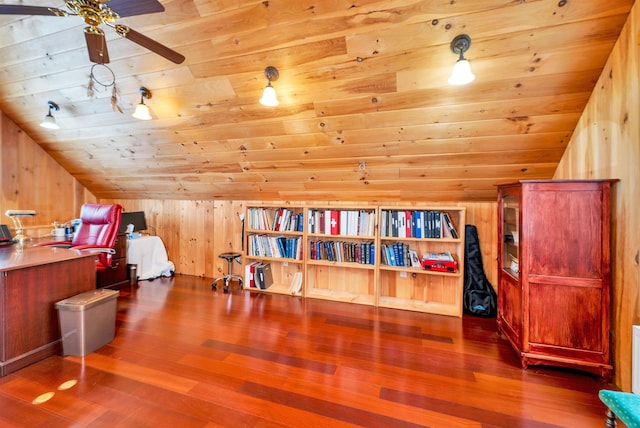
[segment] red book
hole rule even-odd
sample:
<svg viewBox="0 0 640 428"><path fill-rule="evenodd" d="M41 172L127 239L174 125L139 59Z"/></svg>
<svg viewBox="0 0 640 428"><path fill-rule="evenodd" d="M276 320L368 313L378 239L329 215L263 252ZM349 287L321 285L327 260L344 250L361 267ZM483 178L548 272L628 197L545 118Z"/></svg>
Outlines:
<svg viewBox="0 0 640 428"><path fill-rule="evenodd" d="M412 223L411 216L411 212L409 211L405 211L405 216L406 220L405 224L406 234L405 236L408 237L412 237L412 229L411 227Z"/></svg>
<svg viewBox="0 0 640 428"><path fill-rule="evenodd" d="M330 234L334 235L338 235L340 231L340 215L339 211L335 210L332 210L330 216Z"/></svg>

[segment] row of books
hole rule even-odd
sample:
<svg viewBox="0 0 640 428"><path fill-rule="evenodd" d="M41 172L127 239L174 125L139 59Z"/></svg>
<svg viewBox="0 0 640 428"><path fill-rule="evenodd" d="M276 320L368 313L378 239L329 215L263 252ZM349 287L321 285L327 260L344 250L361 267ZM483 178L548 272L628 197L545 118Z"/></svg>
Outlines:
<svg viewBox="0 0 640 428"><path fill-rule="evenodd" d="M407 210L382 210L381 215L381 237L388 237L413 238L460 238L448 212L435 211L431 210L426 211L416 210L411 211Z"/></svg>
<svg viewBox="0 0 640 428"><path fill-rule="evenodd" d="M312 209L309 212L308 226L309 233L316 234L324 234L350 236L373 236L375 233L375 212L364 210L334 210L328 209L324 210Z"/></svg>
<svg viewBox="0 0 640 428"><path fill-rule="evenodd" d="M382 244L381 249L382 263L385 265L392 266L409 267L420 268L421 264L416 251L411 249L408 244L399 242L398 243L388 244Z"/></svg>
<svg viewBox="0 0 640 428"><path fill-rule="evenodd" d="M247 288L251 288L268 289L273 283L273 277L270 264L258 262L257 261L245 265L245 271L244 286Z"/></svg>
<svg viewBox="0 0 640 428"><path fill-rule="evenodd" d="M309 244L310 246L310 260L323 260L339 262L349 262L372 265L375 263L375 247L373 242L355 242L311 240Z"/></svg>
<svg viewBox="0 0 640 428"><path fill-rule="evenodd" d="M391 244L381 244L382 260L383 264L389 266L409 267L442 272L458 272L458 265L456 260L450 252L428 253L423 253L421 261L418 257L417 251L413 250L405 243L400 242Z"/></svg>
<svg viewBox="0 0 640 428"><path fill-rule="evenodd" d="M295 231L302 232L304 227L304 218L303 213L296 213L286 208L274 208L252 207L247 209L247 219L249 229L258 230L285 231Z"/></svg>
<svg viewBox="0 0 640 428"><path fill-rule="evenodd" d="M275 236L259 234L250 234L247 238L247 255L259 257L286 258L300 260L302 259L302 238L298 236L296 237Z"/></svg>

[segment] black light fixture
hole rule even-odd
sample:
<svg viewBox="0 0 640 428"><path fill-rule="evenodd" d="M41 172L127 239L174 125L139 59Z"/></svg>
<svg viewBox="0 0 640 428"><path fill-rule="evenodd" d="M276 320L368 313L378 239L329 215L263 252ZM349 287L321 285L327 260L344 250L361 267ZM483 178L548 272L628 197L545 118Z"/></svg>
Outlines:
<svg viewBox="0 0 640 428"><path fill-rule="evenodd" d="M57 124L55 119L51 112L51 110L59 111L59 107L56 103L52 101L48 101L48 113L40 124L41 127L49 129L59 129L59 125Z"/></svg>
<svg viewBox="0 0 640 428"><path fill-rule="evenodd" d="M447 82L452 85L464 85L474 80L475 76L471 71L470 65L468 60L464 58L464 53L470 48L471 40L469 36L465 34L462 34L455 37L452 41L450 47L452 52L460 56L459 58L454 66L452 73Z"/></svg>
<svg viewBox="0 0 640 428"><path fill-rule="evenodd" d="M135 110L132 116L137 119L142 120L151 120L152 118L150 114L149 109L144 103L144 98L148 99L152 97L151 91L144 87L140 87L139 91L141 95L140 103L137 105Z"/></svg>
<svg viewBox="0 0 640 428"><path fill-rule="evenodd" d="M265 68L264 73L268 80L268 84L264 89L263 94L259 102L263 105L273 107L279 105L275 89L271 86L271 81L275 81L279 78L279 74L277 69L273 66L269 66Z"/></svg>

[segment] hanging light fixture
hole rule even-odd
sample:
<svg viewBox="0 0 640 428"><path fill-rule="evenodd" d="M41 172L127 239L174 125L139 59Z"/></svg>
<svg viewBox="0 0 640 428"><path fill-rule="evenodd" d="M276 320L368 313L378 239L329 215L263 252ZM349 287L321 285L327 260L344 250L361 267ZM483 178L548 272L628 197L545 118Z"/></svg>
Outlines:
<svg viewBox="0 0 640 428"><path fill-rule="evenodd" d="M151 120L152 118L149 111L149 109L146 104L145 106L144 99L148 99L152 97L151 91L144 87L140 87L139 91L141 95L141 99L139 104L137 105L135 110L132 116L137 119L142 120Z"/></svg>
<svg viewBox="0 0 640 428"><path fill-rule="evenodd" d="M470 65L468 60L464 58L464 52L466 52L470 46L471 40L469 36L465 34L462 34L455 37L452 41L450 47L452 52L460 56L459 58L454 66L452 73L448 80L449 85L464 85L470 83L475 79L475 75L471 71Z"/></svg>
<svg viewBox="0 0 640 428"><path fill-rule="evenodd" d="M58 129L60 128L51 112L51 110L59 111L59 106L52 101L48 101L48 113L40 124L41 127L49 129Z"/></svg>
<svg viewBox="0 0 640 428"><path fill-rule="evenodd" d="M271 80L275 81L279 78L279 74L276 68L272 66L265 67L264 73L268 80L268 84L264 89L263 94L260 100L259 99L260 104L267 106L272 107L279 105L275 89L271 86Z"/></svg>

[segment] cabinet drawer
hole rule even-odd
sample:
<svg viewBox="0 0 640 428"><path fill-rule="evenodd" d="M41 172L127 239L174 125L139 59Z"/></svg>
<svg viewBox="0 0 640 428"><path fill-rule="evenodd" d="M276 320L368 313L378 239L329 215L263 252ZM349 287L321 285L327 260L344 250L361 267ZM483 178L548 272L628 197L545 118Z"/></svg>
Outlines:
<svg viewBox="0 0 640 428"><path fill-rule="evenodd" d="M125 258L121 258L117 259L112 259L112 266L102 271L97 271L97 288L108 286L120 282L127 281L127 267Z"/></svg>

